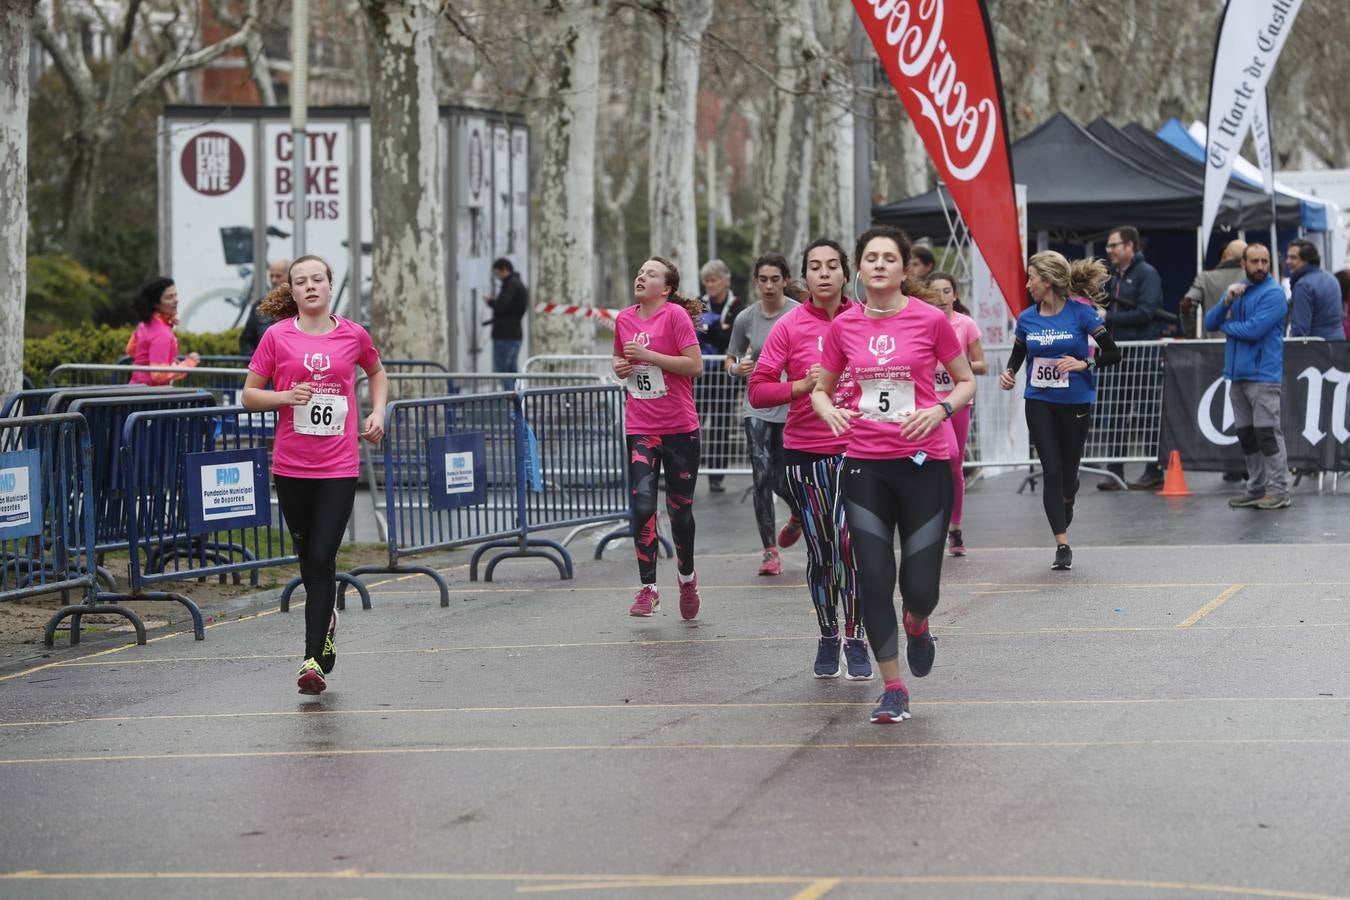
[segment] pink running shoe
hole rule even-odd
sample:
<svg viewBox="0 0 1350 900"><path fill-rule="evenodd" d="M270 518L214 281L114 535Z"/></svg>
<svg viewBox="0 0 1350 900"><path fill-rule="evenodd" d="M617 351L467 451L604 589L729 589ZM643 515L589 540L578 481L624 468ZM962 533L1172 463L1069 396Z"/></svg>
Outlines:
<svg viewBox="0 0 1350 900"><path fill-rule="evenodd" d="M688 620L694 619L700 610L701 600L697 587L697 574L688 582L679 584L680 597L679 602L680 611L683 619Z"/></svg>
<svg viewBox="0 0 1350 900"><path fill-rule="evenodd" d="M776 576L781 575L781 560L777 549L766 549L763 553L761 566L758 571L759 576Z"/></svg>
<svg viewBox="0 0 1350 900"><path fill-rule="evenodd" d="M777 538L777 542L780 548L787 548L795 544L802 534L802 527L801 520L795 515L791 515L788 520L779 532Z"/></svg>
<svg viewBox="0 0 1350 900"><path fill-rule="evenodd" d="M630 609L630 616L639 617L651 617L659 607L660 600L657 589L651 585L643 585L635 596L634 601Z"/></svg>

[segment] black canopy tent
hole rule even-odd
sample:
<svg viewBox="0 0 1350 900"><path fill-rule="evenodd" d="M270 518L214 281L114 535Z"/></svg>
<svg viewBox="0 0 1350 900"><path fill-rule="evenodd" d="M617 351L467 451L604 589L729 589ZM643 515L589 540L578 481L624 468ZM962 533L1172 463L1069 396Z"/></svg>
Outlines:
<svg viewBox="0 0 1350 900"><path fill-rule="evenodd" d="M1058 113L1012 145L1014 181L1026 185L1028 226L1030 233L1048 232L1066 243L1085 243L1100 237L1116 224L1129 223L1143 231L1196 231L1202 222L1203 173L1197 182L1191 170L1200 164L1183 165L1143 149L1126 135L1112 136L1109 146L1062 113ZM956 211L949 192L939 189L872 209L873 222L900 225L913 235L946 240ZM1221 228L1252 228L1270 225L1269 198L1241 185L1231 185L1216 223ZM1278 215L1282 226L1299 225L1299 200L1281 195L1277 199ZM1261 200L1247 196L1255 192Z"/></svg>

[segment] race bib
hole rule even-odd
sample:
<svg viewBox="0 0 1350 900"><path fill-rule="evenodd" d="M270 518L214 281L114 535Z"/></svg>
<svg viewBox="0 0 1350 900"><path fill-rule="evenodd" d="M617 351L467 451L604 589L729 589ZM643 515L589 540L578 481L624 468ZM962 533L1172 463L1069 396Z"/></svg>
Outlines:
<svg viewBox="0 0 1350 900"><path fill-rule="evenodd" d="M645 365L636 366L626 382L627 390L633 398L646 400L657 399L668 393L663 370L657 366Z"/></svg>
<svg viewBox="0 0 1350 900"><path fill-rule="evenodd" d="M864 417L875 421L888 422L900 422L915 411L915 391L913 382L889 379L870 379L857 382L861 392L859 403L859 411Z"/></svg>
<svg viewBox="0 0 1350 900"><path fill-rule="evenodd" d="M1041 358L1034 358L1032 362L1030 377L1031 386L1038 388L1060 389L1069 387L1069 374L1059 374L1056 364L1057 359Z"/></svg>
<svg viewBox="0 0 1350 900"><path fill-rule="evenodd" d="M954 389L955 383L951 375L940 362L938 363L935 370L935 391L940 394L950 392Z"/></svg>
<svg viewBox="0 0 1350 900"><path fill-rule="evenodd" d="M315 436L333 436L343 434L348 411L347 399L345 395L324 395L314 394L304 406L295 407L293 411L294 431L300 434Z"/></svg>

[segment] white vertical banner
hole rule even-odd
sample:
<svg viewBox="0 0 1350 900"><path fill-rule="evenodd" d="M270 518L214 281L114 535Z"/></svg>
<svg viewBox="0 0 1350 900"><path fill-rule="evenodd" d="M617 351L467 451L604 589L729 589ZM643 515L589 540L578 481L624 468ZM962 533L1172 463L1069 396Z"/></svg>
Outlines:
<svg viewBox="0 0 1350 900"><path fill-rule="evenodd" d="M991 396L974 402L972 415L979 444L980 461L987 463L1002 461L1023 461L1030 458L1029 433L1024 423L1022 386L1020 382L1017 388L1008 393L997 391ZM981 343L986 348L1011 346L1016 322L991 270L973 241L970 245L971 261L971 288L966 303L982 331ZM1028 245L1027 186L1015 183L1014 190L1020 242L1024 255ZM1007 358L1007 350L989 354L991 373L1000 368ZM989 468L985 474L998 474L1002 469Z"/></svg>
<svg viewBox="0 0 1350 900"><path fill-rule="evenodd" d="M1252 125L1257 106L1264 103L1265 90L1303 0L1229 0L1222 21L1212 69L1205 164L1206 168L1202 228L1203 240L1208 241L1234 163Z"/></svg>
<svg viewBox="0 0 1350 900"><path fill-rule="evenodd" d="M1261 170L1266 194L1275 194L1274 177L1274 158L1268 100L1268 91L1262 91L1256 99L1253 113L1251 131L1258 164Z"/></svg>

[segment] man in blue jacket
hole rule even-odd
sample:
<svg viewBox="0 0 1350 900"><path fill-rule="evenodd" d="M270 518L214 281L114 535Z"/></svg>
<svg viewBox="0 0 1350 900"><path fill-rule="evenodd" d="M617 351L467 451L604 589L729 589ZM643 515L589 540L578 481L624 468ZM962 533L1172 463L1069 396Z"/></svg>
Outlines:
<svg viewBox="0 0 1350 900"><path fill-rule="evenodd" d="M1335 277L1320 267L1320 256L1314 244L1304 239L1292 240L1287 249L1286 264L1290 277L1292 293L1292 310L1291 337L1317 337L1330 341L1344 340L1345 336L1340 286Z"/></svg>
<svg viewBox="0 0 1350 900"><path fill-rule="evenodd" d="M1232 508L1282 509L1289 506L1287 457L1281 426L1281 389L1283 377L1283 329L1287 302L1282 288L1270 274L1271 258L1267 247L1255 243L1248 246L1242 258L1246 279L1233 284L1205 317L1205 329L1226 334L1224 377L1229 383L1229 394L1237 435L1246 460L1248 478L1246 495L1229 500Z"/></svg>

